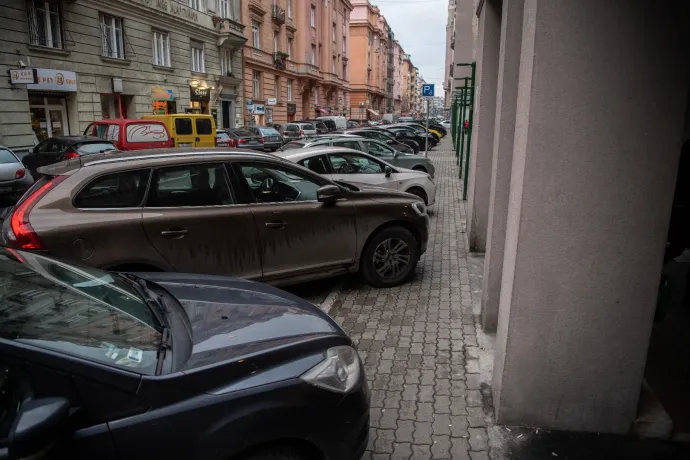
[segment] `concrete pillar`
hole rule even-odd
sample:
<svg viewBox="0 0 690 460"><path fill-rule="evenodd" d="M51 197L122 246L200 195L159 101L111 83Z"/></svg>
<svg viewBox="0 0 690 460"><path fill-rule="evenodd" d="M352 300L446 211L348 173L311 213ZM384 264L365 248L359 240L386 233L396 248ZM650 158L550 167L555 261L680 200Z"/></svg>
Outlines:
<svg viewBox="0 0 690 460"><path fill-rule="evenodd" d="M500 50L493 145L489 205L488 229L483 281L481 320L484 332L495 332L497 327L501 279L503 264L506 226L515 128L522 33L524 0L502 0Z"/></svg>
<svg viewBox="0 0 690 460"><path fill-rule="evenodd" d="M678 26L679 1L660 9L655 1L597 0L558 3L551 0L525 0L518 99L508 217L493 379L493 394L498 423L528 425L567 430L627 433L635 419L659 282L681 142L688 85L684 29Z"/></svg>
<svg viewBox="0 0 690 460"><path fill-rule="evenodd" d="M471 146L468 191L468 215L467 219L469 251L481 252L485 251L488 226L489 202L495 114L501 24L501 8L492 1L486 0L480 13L477 52L478 56L475 107Z"/></svg>

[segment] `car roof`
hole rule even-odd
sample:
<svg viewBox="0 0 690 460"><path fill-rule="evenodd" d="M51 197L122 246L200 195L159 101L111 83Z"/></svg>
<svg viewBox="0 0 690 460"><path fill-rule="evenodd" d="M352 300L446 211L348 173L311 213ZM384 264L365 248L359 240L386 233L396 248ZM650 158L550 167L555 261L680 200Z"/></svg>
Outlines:
<svg viewBox="0 0 690 460"><path fill-rule="evenodd" d="M280 159L276 156L266 153L250 151L245 149L219 148L207 148L177 147L145 150L121 151L114 150L71 159L40 168L42 173L50 176L61 175L69 175L82 168L107 164L146 168L197 160L210 161L227 161L231 159L245 159L249 160L261 158L268 159Z"/></svg>
<svg viewBox="0 0 690 460"><path fill-rule="evenodd" d="M96 120L91 123L96 124L117 124L119 125L133 123L152 123L164 125L164 124L161 120L153 119L131 119L115 118L106 119Z"/></svg>
<svg viewBox="0 0 690 460"><path fill-rule="evenodd" d="M110 143L111 141L106 140L102 138L94 136L80 136L55 136L47 140L58 140L63 142L67 144L72 144L90 142L106 142Z"/></svg>

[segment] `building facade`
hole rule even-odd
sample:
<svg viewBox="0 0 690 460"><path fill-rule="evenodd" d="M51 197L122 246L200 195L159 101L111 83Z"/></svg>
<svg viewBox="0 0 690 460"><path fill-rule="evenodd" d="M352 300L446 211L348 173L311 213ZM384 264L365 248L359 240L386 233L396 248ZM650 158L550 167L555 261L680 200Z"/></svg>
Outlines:
<svg viewBox="0 0 690 460"><path fill-rule="evenodd" d="M446 39L445 62L443 87L444 93L444 104L446 108L449 108L451 104L451 98L454 85L453 83L454 63L454 55L453 51L455 46L455 18L456 0L449 0L448 7L448 15L446 29Z"/></svg>
<svg viewBox="0 0 690 460"><path fill-rule="evenodd" d="M244 47L244 96L246 100L244 118L247 124L263 125L278 124L325 115L349 115L349 21L353 7L348 0L319 1L315 0L250 0L242 3L242 18L247 23L246 35L247 41Z"/></svg>
<svg viewBox="0 0 690 460"><path fill-rule="evenodd" d="M0 82L0 143L21 151L32 147L36 142L52 136L82 134L90 122L104 118L122 117L133 118L152 113L208 113L214 115L219 126L234 126L241 107L241 45L244 41L243 26L238 20L239 0L198 0L181 3L171 0L68 1L0 0L0 37L4 45L0 51L2 70L12 77Z"/></svg>
<svg viewBox="0 0 690 460"><path fill-rule="evenodd" d="M403 88L403 59L404 51L397 40L393 42L392 50L393 48L393 115L401 116Z"/></svg>

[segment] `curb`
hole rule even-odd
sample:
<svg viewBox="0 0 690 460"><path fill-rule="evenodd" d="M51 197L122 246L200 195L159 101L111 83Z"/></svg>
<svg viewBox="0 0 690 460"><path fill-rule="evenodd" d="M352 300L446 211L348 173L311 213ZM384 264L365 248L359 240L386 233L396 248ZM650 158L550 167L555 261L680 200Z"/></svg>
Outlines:
<svg viewBox="0 0 690 460"><path fill-rule="evenodd" d="M328 315L334 303L337 299L338 295L339 295L344 283L342 279L341 279L336 282L326 298L319 306L320 309Z"/></svg>

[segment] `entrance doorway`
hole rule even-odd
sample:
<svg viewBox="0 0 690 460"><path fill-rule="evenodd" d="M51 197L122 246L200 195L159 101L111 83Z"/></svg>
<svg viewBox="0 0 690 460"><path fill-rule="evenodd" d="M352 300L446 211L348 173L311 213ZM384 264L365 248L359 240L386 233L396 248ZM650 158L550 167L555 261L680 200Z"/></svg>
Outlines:
<svg viewBox="0 0 690 460"><path fill-rule="evenodd" d="M230 100L221 100L221 120L223 128L235 128L235 113L234 102Z"/></svg>
<svg viewBox="0 0 690 460"><path fill-rule="evenodd" d="M29 98L31 122L33 130L39 142L50 137L68 135L69 129L65 98L57 96L46 96L30 95Z"/></svg>

